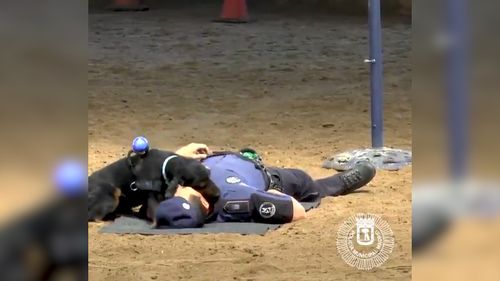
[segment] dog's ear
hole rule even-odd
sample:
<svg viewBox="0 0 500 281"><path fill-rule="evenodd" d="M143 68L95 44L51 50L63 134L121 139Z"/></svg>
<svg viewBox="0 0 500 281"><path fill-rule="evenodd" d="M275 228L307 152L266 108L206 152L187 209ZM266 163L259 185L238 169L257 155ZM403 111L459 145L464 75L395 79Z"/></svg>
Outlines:
<svg viewBox="0 0 500 281"><path fill-rule="evenodd" d="M127 161L130 167L132 168L134 167L140 162L141 158L139 155L132 150L131 149L128 153L127 157Z"/></svg>

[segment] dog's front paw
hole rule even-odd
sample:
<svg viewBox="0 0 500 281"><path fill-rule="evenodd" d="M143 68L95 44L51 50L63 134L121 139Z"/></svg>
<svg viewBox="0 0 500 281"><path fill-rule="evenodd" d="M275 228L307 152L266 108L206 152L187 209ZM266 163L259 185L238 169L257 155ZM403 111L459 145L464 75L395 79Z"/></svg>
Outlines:
<svg viewBox="0 0 500 281"><path fill-rule="evenodd" d="M165 200L170 199L173 197L174 197L175 193L175 192L170 191L166 191L164 195L165 196Z"/></svg>

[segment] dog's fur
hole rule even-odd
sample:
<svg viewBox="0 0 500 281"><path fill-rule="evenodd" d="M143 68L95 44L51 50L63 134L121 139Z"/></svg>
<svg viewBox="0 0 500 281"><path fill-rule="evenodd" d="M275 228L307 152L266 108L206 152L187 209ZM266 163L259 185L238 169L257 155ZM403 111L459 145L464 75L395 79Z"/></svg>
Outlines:
<svg viewBox="0 0 500 281"><path fill-rule="evenodd" d="M189 186L201 192L205 192L208 197L213 195L204 190L210 186L211 182L209 178L210 174L210 171L198 161L194 159L179 156L171 159L167 164L165 168L165 173L168 179L171 179L166 190L165 195L166 199L173 197L176 192L179 185L184 186Z"/></svg>
<svg viewBox="0 0 500 281"><path fill-rule="evenodd" d="M210 179L210 172L200 161L178 155L176 157L169 160L165 168L165 174L167 178L166 186L164 194L164 199L168 199L174 195L179 185L191 187L200 192L207 201L212 205L217 201L220 195L219 190L216 186ZM153 149L148 152L146 156L140 158L132 169L136 177L136 183L139 187L143 184L161 181L165 182L161 170L163 163L167 157L174 155L170 152Z"/></svg>
<svg viewBox="0 0 500 281"><path fill-rule="evenodd" d="M131 212L131 209L141 204L141 196L132 196L132 191L129 187L135 178L132 172L129 164L127 158L123 158L91 174L88 179L88 221L108 219L112 219L119 213L124 213Z"/></svg>
<svg viewBox="0 0 500 281"><path fill-rule="evenodd" d="M139 216L147 219L154 220L156 209L160 202L174 195L178 185L190 186L197 190L213 205L219 198L219 190L209 178L209 170L197 160L180 156L171 159L167 164L165 172L169 180L168 185L163 178L161 169L164 161L167 157L174 155L174 153L155 149L151 149L144 155L138 155L130 152L127 158L121 159L95 172L89 176L88 201L88 221L112 219L121 214L131 214L134 207L142 206L139 212ZM154 185L161 186L161 191L153 191L148 188Z"/></svg>

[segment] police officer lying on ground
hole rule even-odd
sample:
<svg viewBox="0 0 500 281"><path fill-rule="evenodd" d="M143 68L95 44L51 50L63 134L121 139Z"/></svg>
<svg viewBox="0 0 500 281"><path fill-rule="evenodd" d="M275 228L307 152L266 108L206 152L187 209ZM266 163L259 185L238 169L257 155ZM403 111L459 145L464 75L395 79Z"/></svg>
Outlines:
<svg viewBox="0 0 500 281"><path fill-rule="evenodd" d="M161 202L156 212L156 226L160 228L184 228L201 227L204 223L212 221L229 222L285 223L302 219L306 217L305 208L298 202L313 202L327 196L345 195L365 185L374 178L376 171L373 165L368 162L360 162L353 169L320 179L314 180L304 171L297 169L278 168L264 166L261 159L256 152L250 149L243 150L238 153L232 152L221 152L211 153L207 146L203 144L192 144L179 150L178 154L194 158L200 159L205 166L210 169L210 178L220 190L220 197L214 206L210 206L207 200L197 191L190 187L179 187L174 197Z"/></svg>

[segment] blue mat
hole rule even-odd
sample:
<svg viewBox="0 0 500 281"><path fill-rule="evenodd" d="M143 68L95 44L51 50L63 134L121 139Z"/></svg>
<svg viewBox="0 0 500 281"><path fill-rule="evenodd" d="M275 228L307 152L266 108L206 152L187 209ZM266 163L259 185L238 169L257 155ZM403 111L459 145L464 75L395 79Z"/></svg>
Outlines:
<svg viewBox="0 0 500 281"><path fill-rule="evenodd" d="M205 233L237 233L246 235L253 234L263 235L270 230L274 230L280 227L281 224L244 223L217 223L217 222L205 224L202 228L167 229L154 229L147 221L131 217L120 217L110 224L103 227L100 231L102 233L127 234L141 234L148 235L171 234L182 234ZM320 202L313 202L301 203L307 211L308 211L319 206Z"/></svg>

